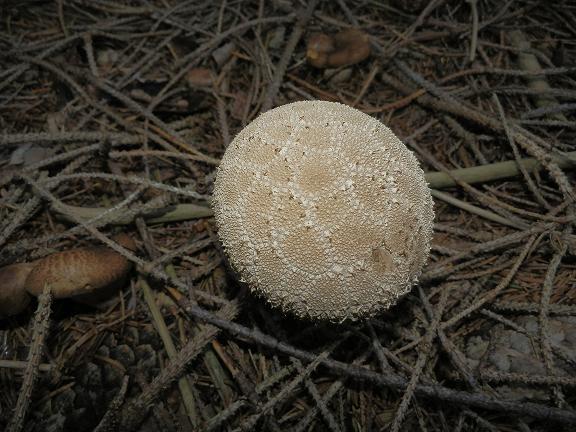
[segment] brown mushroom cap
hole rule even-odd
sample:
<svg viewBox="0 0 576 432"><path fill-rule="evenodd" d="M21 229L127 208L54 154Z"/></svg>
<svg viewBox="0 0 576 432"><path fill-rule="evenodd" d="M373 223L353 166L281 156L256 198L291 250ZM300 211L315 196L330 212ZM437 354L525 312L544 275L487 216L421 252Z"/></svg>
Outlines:
<svg viewBox="0 0 576 432"><path fill-rule="evenodd" d="M192 87L211 87L215 79L213 72L207 68L198 67L192 69L187 73L186 78L187 83Z"/></svg>
<svg viewBox="0 0 576 432"><path fill-rule="evenodd" d="M308 41L306 54L309 64L317 68L335 68L355 64L367 59L371 52L369 39L367 35L359 30L355 29L347 29L334 35L318 34L313 35Z"/></svg>
<svg viewBox="0 0 576 432"><path fill-rule="evenodd" d="M338 103L315 101L288 104L264 113L242 130L228 147L219 167L214 187L213 206L220 237L232 265L253 290L263 295L270 303L298 316L335 321L368 317L389 307L408 291L417 279L428 257L434 216L432 199L422 170L412 152L382 123L358 110Z"/></svg>
<svg viewBox="0 0 576 432"><path fill-rule="evenodd" d="M26 308L30 301L30 296L24 288L25 282L35 263L22 263L20 264L13 264L0 268L0 319L18 314Z"/></svg>
<svg viewBox="0 0 576 432"><path fill-rule="evenodd" d="M132 266L131 262L113 250L105 246L98 246L94 247L83 247L52 254L38 261L26 281L26 290L36 296L41 294L46 284L50 284L54 298L65 298L83 296L104 289L108 292L111 287L115 288L122 284ZM125 234L121 234L111 238L128 249L135 250L136 246L132 238Z"/></svg>

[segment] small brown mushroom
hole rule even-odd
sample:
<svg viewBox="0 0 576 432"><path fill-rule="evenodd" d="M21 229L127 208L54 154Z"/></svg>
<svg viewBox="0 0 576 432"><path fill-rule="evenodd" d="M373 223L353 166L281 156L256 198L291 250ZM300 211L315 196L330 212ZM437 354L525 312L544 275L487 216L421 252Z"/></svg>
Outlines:
<svg viewBox="0 0 576 432"><path fill-rule="evenodd" d="M124 281L132 266L131 262L115 251L105 246L83 247L57 253L48 256L38 261L31 272L26 281L26 290L36 296L41 294L46 284L50 284L54 298L73 298L77 300L92 300L99 301L116 290ZM135 250L136 246L132 238L125 234L120 234L111 239L130 250Z"/></svg>
<svg viewBox="0 0 576 432"><path fill-rule="evenodd" d="M209 87L213 85L214 79L214 75L210 69L204 68L198 67L200 68L194 68L189 71L186 77L187 82L189 86L194 87Z"/></svg>
<svg viewBox="0 0 576 432"><path fill-rule="evenodd" d="M334 68L356 64L366 59L370 54L371 50L368 36L364 33L356 29L348 29L334 35L318 34L314 35L309 39L307 47L307 59L310 64L317 68Z"/></svg>
<svg viewBox="0 0 576 432"><path fill-rule="evenodd" d="M5 266L0 269L0 319L19 314L26 308L30 301L30 296L24 288L25 282L32 269L35 264L21 263Z"/></svg>

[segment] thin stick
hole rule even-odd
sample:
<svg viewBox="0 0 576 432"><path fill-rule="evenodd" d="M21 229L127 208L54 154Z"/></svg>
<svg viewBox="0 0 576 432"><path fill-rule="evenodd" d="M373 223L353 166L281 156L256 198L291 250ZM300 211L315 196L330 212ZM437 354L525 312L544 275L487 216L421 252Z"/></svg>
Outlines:
<svg viewBox="0 0 576 432"><path fill-rule="evenodd" d="M193 338L187 342L185 346L178 352L176 356L156 377L144 392L128 404L122 412L121 423L121 430L126 431L130 431L136 429L143 420L149 408L170 388L172 384L184 374L189 363L199 354L203 351L205 347L219 333L219 328L209 325L201 325ZM231 302L220 310L215 316L224 321L228 322L235 317L239 310L238 302Z"/></svg>
<svg viewBox="0 0 576 432"><path fill-rule="evenodd" d="M518 30L513 30L507 34L510 41L514 46L520 50L518 54L518 64L521 69L537 72L541 70L541 66L536 56L528 51L531 49L531 44L522 31ZM544 76L536 76L525 77L528 87L535 90L544 92L550 89L550 85ZM534 104L539 108L544 107L554 106L559 103L553 96L543 95L537 95L533 97ZM567 120L563 113L555 112L550 117L556 120L563 121Z"/></svg>
<svg viewBox="0 0 576 432"><path fill-rule="evenodd" d="M117 430L117 415L124 401L128 388L129 376L124 376L121 387L118 392L114 398L110 403L106 412L93 432L107 432L113 430Z"/></svg>
<svg viewBox="0 0 576 432"><path fill-rule="evenodd" d="M555 276L562 260L567 251L567 243L560 238L559 243L556 247L556 251L549 264L544 280L541 297L539 318L540 330L540 340L546 371L548 375L554 375L554 364L552 356L552 346L550 330L550 325L548 317L548 310L553 289ZM564 397L559 387L554 387L554 393L558 402L563 403ZM567 226L566 233L571 233L571 226Z"/></svg>
<svg viewBox="0 0 576 432"><path fill-rule="evenodd" d="M423 96L417 100L426 105L470 120L499 132L503 129L501 122L492 116L453 97L422 77L421 75L409 68L407 64L399 60L395 60L395 65L413 81L420 85L437 98ZM543 149L548 146L545 140L535 135L516 124L511 124L511 130L515 139L527 152L535 157L548 171L558 185L565 198L571 202L575 199L572 185L557 163L552 160L550 153ZM412 93L413 89L386 74L382 74L383 80L403 92Z"/></svg>
<svg viewBox="0 0 576 432"><path fill-rule="evenodd" d="M144 278L139 278L139 284L143 291L145 301L148 306L153 319L154 324L168 355L171 360L175 359L177 355L177 350L161 312L155 300L154 295L150 287ZM183 376L178 379L178 385L182 398L183 403L191 423L195 428L198 424L198 416L191 385L186 376Z"/></svg>
<svg viewBox="0 0 576 432"><path fill-rule="evenodd" d="M437 334L437 332L447 300L449 291L449 285L446 285L442 291L438 305L422 343L423 347L419 354L411 376L400 404L390 428L392 432L399 432L401 426L418 382L422 373L432 347L432 343Z"/></svg>
<svg viewBox="0 0 576 432"><path fill-rule="evenodd" d="M261 112L265 112L271 109L274 103L274 100L277 94L293 52L301 37L305 29L307 23L311 17L317 5L319 0L312 0L308 2L306 9L300 11L300 16L297 23L292 32L281 57L276 67L274 77L267 90L262 105Z"/></svg>
<svg viewBox="0 0 576 432"><path fill-rule="evenodd" d="M477 47L478 40L479 22L477 6L477 0L466 0L466 2L470 4L472 19L472 24L471 37L469 59L472 63L475 59Z"/></svg>
<svg viewBox="0 0 576 432"><path fill-rule="evenodd" d="M0 369L4 368L11 369L26 369L28 366L28 362L22 361L12 360L0 359ZM54 365L47 363L40 363L38 366L38 370L41 372L49 372L54 369Z"/></svg>
<svg viewBox="0 0 576 432"><path fill-rule="evenodd" d="M524 165L519 162L520 156L518 149L507 122L504 110L499 100L498 96L494 93L493 98L498 109L498 112L508 140L513 151L518 167L527 183L528 187L538 202L546 209L550 209L551 207L538 190Z"/></svg>
<svg viewBox="0 0 576 432"><path fill-rule="evenodd" d="M448 194L435 190L431 190L432 196L464 210L489 220L518 229L524 229L528 227L528 225L515 221L511 220L492 212L457 199Z"/></svg>
<svg viewBox="0 0 576 432"><path fill-rule="evenodd" d="M474 311L480 308L497 297L509 284L516 274L521 265L524 261L535 244L536 240L536 236L534 234L528 241L524 247L513 266L507 274L498 284L495 288L488 292L477 301L454 316L450 319L442 323L441 328L445 329L455 324Z"/></svg>
<svg viewBox="0 0 576 432"><path fill-rule="evenodd" d="M46 284L40 297L37 310L34 317L32 338L28 354L28 364L24 373L24 379L17 401L13 416L5 431L10 432L17 432L21 431L26 414L31 401L32 391L38 374L40 362L44 346L44 342L49 326L49 321L51 310L51 303L52 299L50 285Z"/></svg>

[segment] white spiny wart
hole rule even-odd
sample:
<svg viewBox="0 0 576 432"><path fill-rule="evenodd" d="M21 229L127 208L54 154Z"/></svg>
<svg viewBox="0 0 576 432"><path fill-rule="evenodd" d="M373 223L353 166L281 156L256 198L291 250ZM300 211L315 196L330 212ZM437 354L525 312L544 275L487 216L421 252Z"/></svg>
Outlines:
<svg viewBox="0 0 576 432"><path fill-rule="evenodd" d="M287 104L262 114L239 133L226 150L218 170L213 197L213 207L221 241L232 265L244 282L274 305L299 317L333 321L356 320L372 316L394 304L417 280L428 257L434 217L433 202L423 172L411 151L382 123L358 110L338 103L310 101Z"/></svg>

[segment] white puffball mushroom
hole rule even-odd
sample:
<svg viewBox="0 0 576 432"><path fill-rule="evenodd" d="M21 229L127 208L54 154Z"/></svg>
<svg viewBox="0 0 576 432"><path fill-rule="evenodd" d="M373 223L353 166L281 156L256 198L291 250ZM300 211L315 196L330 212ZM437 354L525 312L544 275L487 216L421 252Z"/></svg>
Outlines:
<svg viewBox="0 0 576 432"><path fill-rule="evenodd" d="M218 170L213 192L213 205L219 236L232 266L244 282L274 305L299 317L339 322L370 317L394 304L417 280L428 257L433 227L433 201L422 170L412 152L382 123L356 109L338 103L319 101L306 101L284 105L262 114L239 133L226 150Z"/></svg>

